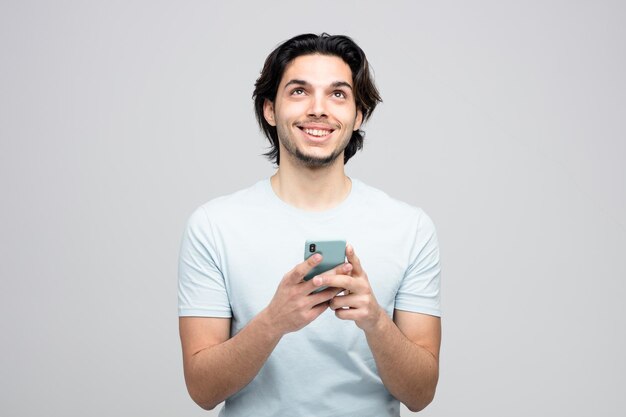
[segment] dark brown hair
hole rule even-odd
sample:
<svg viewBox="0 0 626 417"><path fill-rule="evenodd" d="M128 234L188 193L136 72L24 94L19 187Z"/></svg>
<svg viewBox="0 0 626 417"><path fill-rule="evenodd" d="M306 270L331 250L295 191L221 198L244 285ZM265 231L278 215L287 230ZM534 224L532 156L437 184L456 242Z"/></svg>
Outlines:
<svg viewBox="0 0 626 417"><path fill-rule="evenodd" d="M354 85L353 89L357 109L362 112L364 122L370 117L378 103L382 100L374 83L365 54L361 49L351 38L341 35L332 36L326 33L320 35L305 34L294 37L281 44L269 54L259 77L256 81L253 96L256 118L263 132L270 142L270 150L264 155L278 166L280 161L278 137L276 127L271 125L265 120L263 108L266 99L274 103L280 82L286 67L292 60L303 55L318 54L335 56L339 57L351 68ZM344 152L344 164L363 146L364 132L360 129L354 132Z"/></svg>

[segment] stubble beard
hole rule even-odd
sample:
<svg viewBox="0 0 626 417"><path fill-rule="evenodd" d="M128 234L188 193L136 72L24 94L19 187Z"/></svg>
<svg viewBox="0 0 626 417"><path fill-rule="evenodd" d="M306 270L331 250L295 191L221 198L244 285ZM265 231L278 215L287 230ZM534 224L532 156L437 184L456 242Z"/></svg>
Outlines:
<svg viewBox="0 0 626 417"><path fill-rule="evenodd" d="M293 156L296 162L305 167L312 169L317 169L327 167L332 165L341 154L342 156L344 151L351 139L351 135L345 139L343 141L330 155L324 157L320 157L313 155L308 155L301 151L292 139L289 133L278 127L277 128L277 132L280 142L288 153Z"/></svg>

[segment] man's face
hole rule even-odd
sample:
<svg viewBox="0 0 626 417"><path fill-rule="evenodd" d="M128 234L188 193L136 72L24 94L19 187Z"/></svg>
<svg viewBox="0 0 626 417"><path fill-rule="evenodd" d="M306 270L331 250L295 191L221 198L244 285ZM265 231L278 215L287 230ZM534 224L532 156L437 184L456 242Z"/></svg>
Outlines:
<svg viewBox="0 0 626 417"><path fill-rule="evenodd" d="M311 168L329 166L340 156L343 164L343 152L349 141L353 131L359 129L362 121L362 113L356 109L354 94L352 90L353 83L351 69L340 57L314 54L297 57L287 65L277 91L276 99L273 103L266 99L264 106L264 116L269 124L276 127L280 145L280 158L282 162L287 158Z"/></svg>

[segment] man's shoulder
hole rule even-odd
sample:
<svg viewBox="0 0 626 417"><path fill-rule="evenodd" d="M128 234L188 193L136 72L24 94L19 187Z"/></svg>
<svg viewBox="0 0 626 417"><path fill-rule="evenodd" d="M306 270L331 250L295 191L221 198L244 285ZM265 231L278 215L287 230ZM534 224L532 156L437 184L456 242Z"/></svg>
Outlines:
<svg viewBox="0 0 626 417"><path fill-rule="evenodd" d="M252 210L256 206L263 203L265 197L265 190L267 179L263 179L250 186L231 193L215 197L209 200L197 207L192 216L198 218L212 218L224 216L231 216L243 210Z"/></svg>

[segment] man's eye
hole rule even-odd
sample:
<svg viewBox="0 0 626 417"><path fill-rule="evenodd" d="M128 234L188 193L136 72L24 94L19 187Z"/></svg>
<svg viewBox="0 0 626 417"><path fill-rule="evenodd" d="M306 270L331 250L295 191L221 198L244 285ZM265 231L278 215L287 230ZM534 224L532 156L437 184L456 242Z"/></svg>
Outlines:
<svg viewBox="0 0 626 417"><path fill-rule="evenodd" d="M346 98L346 96L344 92L342 91L336 91L333 93L334 97L339 98Z"/></svg>
<svg viewBox="0 0 626 417"><path fill-rule="evenodd" d="M304 94L304 90L302 89L295 89L292 91L292 95L300 95Z"/></svg>

